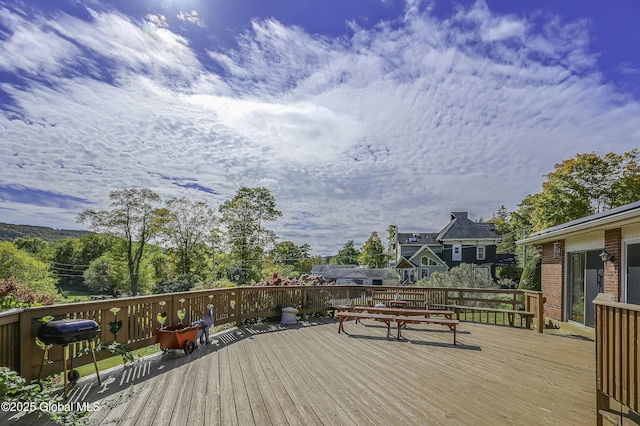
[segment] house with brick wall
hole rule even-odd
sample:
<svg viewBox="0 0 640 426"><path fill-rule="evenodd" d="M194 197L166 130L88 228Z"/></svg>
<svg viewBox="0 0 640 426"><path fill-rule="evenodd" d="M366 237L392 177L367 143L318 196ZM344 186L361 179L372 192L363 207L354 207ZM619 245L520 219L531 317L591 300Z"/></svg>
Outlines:
<svg viewBox="0 0 640 426"><path fill-rule="evenodd" d="M525 239L518 241L518 245L531 246L542 252L542 263L541 268L542 288L546 301L544 308L546 319L564 322L573 322L590 327L594 326L594 308L593 301L599 293L610 293L615 301L640 305L640 201L569 222L534 233Z"/></svg>

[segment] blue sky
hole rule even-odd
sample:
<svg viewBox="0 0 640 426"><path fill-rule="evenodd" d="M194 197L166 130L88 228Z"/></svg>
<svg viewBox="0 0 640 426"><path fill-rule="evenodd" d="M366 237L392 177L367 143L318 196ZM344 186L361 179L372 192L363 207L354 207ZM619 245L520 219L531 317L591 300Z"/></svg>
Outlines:
<svg viewBox="0 0 640 426"><path fill-rule="evenodd" d="M283 240L310 244L315 254L331 254L352 238L360 247L374 230L384 239L388 224L397 224L402 232L440 230L448 221L450 211L468 211L472 219L488 218L503 205L512 211L526 195L540 191L544 176L555 164L583 152L625 152L640 146L640 29L640 2L617 1L615 7L599 1L569 0L404 1L384 0L198 0L42 1L0 3L0 222L79 229L75 216L84 208L106 208L110 190L135 187L152 188L165 199L182 195L217 206L243 186L265 186L273 193L284 216L271 226Z"/></svg>

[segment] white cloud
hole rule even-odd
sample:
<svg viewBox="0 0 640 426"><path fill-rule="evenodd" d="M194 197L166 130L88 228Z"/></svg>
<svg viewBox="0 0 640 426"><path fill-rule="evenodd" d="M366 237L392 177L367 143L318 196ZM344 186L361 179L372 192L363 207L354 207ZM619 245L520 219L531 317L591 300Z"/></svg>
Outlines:
<svg viewBox="0 0 640 426"><path fill-rule="evenodd" d="M265 185L273 192L285 216L273 227L282 238L310 244L317 253L330 254L351 238L361 245L374 229L384 238L388 224L398 224L401 230L437 230L447 223L449 210L469 210L472 218L487 218L503 204L511 209L528 194L539 191L543 174L550 172L554 164L582 152L623 152L638 146L638 105L603 82L589 48L588 27L583 23L544 22L543 31L534 31L533 17L497 16L483 3L460 9L450 19L438 20L421 4L408 2L405 15L396 22L383 22L368 30L351 23L351 35L334 39L309 34L301 28L287 26L273 19L253 22L250 30L240 36L237 49L207 52L225 71L224 77L207 71L191 42L154 18L139 24L116 13L94 12L92 23L63 15L51 22L28 22L3 10L0 17L14 29L14 36L0 43L0 58L17 57L17 61L0 61L1 69L48 75L48 82L31 81L26 86L0 83L0 88L11 95L23 120L1 115L0 185L17 184L46 191L60 191L105 206L108 190L129 187L149 187L168 197L185 194L217 205L243 185ZM0 202L4 220L71 228L75 212ZM184 182L196 183L221 195L183 188ZM22 56L23 45L45 46ZM69 72L80 65L88 76ZM102 82L95 76L109 74Z"/></svg>

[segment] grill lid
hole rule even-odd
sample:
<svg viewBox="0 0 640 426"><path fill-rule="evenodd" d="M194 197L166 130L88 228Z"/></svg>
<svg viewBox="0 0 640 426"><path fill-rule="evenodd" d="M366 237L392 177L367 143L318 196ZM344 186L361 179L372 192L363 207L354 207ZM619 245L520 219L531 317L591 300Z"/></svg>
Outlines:
<svg viewBox="0 0 640 426"><path fill-rule="evenodd" d="M55 320L41 325L38 329L38 338L45 344L57 344L66 345L70 343L92 339L101 331L96 321L91 320L81 319L64 319L62 320Z"/></svg>

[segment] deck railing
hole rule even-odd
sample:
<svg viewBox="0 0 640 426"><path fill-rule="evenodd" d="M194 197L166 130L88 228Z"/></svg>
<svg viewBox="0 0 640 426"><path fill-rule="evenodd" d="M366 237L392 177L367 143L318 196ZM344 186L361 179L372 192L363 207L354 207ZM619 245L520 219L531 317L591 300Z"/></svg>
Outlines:
<svg viewBox="0 0 640 426"><path fill-rule="evenodd" d="M613 302L611 294L600 294L594 301L596 317L595 337L596 341L596 379L597 413L598 425L604 424L604 419L632 417L639 418L640 408L640 382L639 378L640 358L640 305L628 304Z"/></svg>
<svg viewBox="0 0 640 426"><path fill-rule="evenodd" d="M365 286L306 286L254 287L246 286L185 292L36 307L0 312L0 365L16 370L28 381L38 377L44 353L36 342L37 331L44 317L79 319L92 319L100 325L99 341L103 345L116 341L133 350L152 345L158 341L155 332L159 327L162 312L167 314L165 325L189 324L203 316L208 306L213 306L216 326L232 323L239 325L246 320L260 317L267 318L280 316L282 308L290 306L298 308L301 315L326 311L333 306L346 304L366 305L373 290L387 290L400 292L424 292L432 305L444 307L452 303L459 305L484 303L497 309L505 306L515 309L535 309L541 318L542 297L540 293L517 290L494 290L442 288ZM48 360L42 370L43 377L63 370L62 346L55 345L49 349ZM79 342L68 346L75 366L92 363L88 342ZM115 335L110 331L109 324L121 322L121 327ZM97 355L98 360L113 356L108 350L101 350ZM185 312L182 320L178 316L178 311Z"/></svg>

